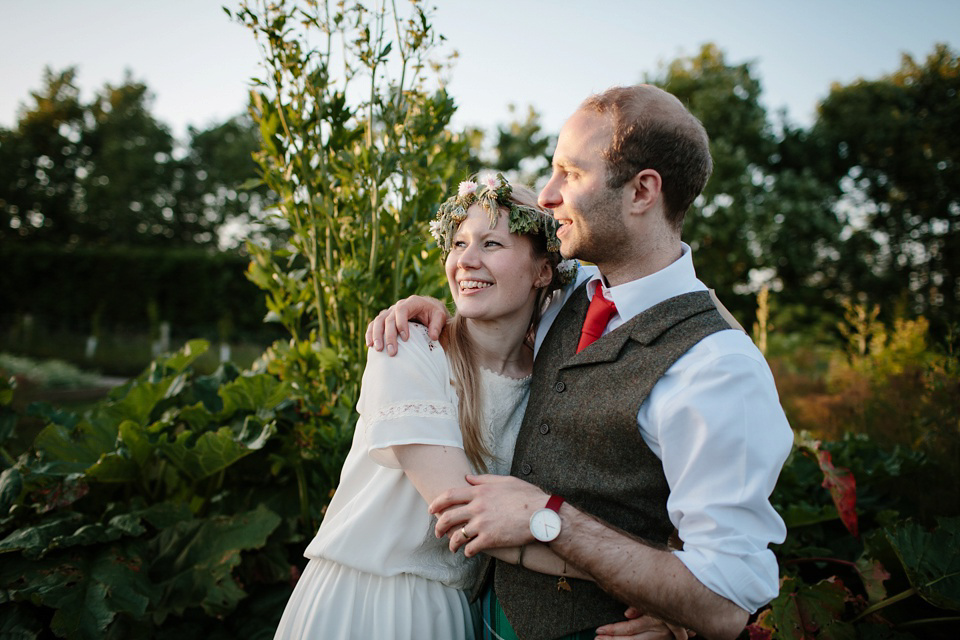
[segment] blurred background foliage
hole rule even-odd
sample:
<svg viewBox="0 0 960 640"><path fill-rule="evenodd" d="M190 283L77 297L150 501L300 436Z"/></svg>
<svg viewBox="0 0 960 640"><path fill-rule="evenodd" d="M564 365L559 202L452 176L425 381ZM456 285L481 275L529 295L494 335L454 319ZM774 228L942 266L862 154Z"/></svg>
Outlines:
<svg viewBox="0 0 960 640"><path fill-rule="evenodd" d="M482 167L534 185L546 175L557 132L543 131L535 107L514 105L515 119L490 132L449 126L457 106L436 79L452 72L426 6L416 1L402 11L341 4L250 1L228 18L247 26L266 62L245 114L177 139L151 115L151 90L131 75L82 102L75 68L47 71L12 129L0 128L0 347L0 454L0 637L271 637L349 446L365 353L362 332L373 313L411 292L446 296L439 255L422 231L448 189ZM801 128L762 107L762 83L749 63L730 63L721 49L709 44L640 78L672 91L705 123L717 169L688 216L683 238L694 247L699 274L749 328L769 359L798 443L773 497L790 530L781 546L782 595L751 621L750 638L946 638L959 624L960 364L957 357L960 69L957 53L939 45L923 61L907 57L887 76L831 87L812 126Z"/></svg>

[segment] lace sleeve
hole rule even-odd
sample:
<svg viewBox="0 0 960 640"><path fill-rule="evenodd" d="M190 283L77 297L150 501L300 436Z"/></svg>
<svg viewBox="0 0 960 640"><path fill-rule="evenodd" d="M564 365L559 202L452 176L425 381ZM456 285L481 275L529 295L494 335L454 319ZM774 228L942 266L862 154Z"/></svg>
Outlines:
<svg viewBox="0 0 960 640"><path fill-rule="evenodd" d="M448 418L457 419L456 408L448 402L426 401L411 402L406 401L400 403L380 408L371 418L368 427L372 427L380 422L408 418Z"/></svg>
<svg viewBox="0 0 960 640"><path fill-rule="evenodd" d="M412 329L409 341L400 343L397 355L391 358L385 354L371 351L362 384L361 396L358 406L362 421L357 426L363 429L368 455L377 463L387 467L400 468L392 447L407 444L429 444L462 448L463 444L457 420L456 397L450 382L451 375L444 352L437 343L429 340L423 328Z"/></svg>

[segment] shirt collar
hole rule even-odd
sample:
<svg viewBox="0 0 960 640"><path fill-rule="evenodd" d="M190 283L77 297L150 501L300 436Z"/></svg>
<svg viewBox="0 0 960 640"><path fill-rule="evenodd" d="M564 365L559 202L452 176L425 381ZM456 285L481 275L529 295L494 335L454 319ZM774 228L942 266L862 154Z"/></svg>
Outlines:
<svg viewBox="0 0 960 640"><path fill-rule="evenodd" d="M681 256L667 267L647 276L613 287L604 286L600 272L595 270L586 286L588 298L592 299L597 286L603 286L603 293L605 298L614 302L621 323L667 299L686 293L708 289L705 285L697 279L693 263L691 248L685 243L681 243Z"/></svg>

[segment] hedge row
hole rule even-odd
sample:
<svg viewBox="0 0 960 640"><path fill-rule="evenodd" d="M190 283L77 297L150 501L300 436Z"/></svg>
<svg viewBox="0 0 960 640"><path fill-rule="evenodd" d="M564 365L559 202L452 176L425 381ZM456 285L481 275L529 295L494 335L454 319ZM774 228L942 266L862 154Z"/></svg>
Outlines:
<svg viewBox="0 0 960 640"><path fill-rule="evenodd" d="M59 247L7 244L0 252L0 324L11 327L27 314L50 329L83 332L124 330L155 331L159 321L170 322L175 332L187 331L195 335L219 336L223 329L231 335L259 335L272 332L261 323L266 310L263 293L244 276L249 259L235 253L209 253L201 249L171 249L119 247L69 250Z"/></svg>

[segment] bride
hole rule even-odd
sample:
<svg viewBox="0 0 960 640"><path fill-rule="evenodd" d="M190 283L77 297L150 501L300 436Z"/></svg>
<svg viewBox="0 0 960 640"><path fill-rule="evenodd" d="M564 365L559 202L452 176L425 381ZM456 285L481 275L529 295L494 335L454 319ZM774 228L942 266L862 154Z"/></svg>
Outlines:
<svg viewBox="0 0 960 640"><path fill-rule="evenodd" d="M536 194L526 187L512 186L500 175L481 182L461 182L458 194L444 203L430 229L445 255L445 270L457 311L436 343L416 324L394 358L370 349L358 406L360 416L338 487L316 536L304 552L309 561L283 613L275 638L409 638L466 639L475 637L469 605L463 592L477 578L478 559L450 553L444 540L436 539L426 505L444 490L465 484L465 474L478 472L508 474L515 440L526 406L533 356L529 338L547 297L560 285L555 220L536 205ZM497 550L491 555L544 573L577 575L543 545Z"/></svg>

